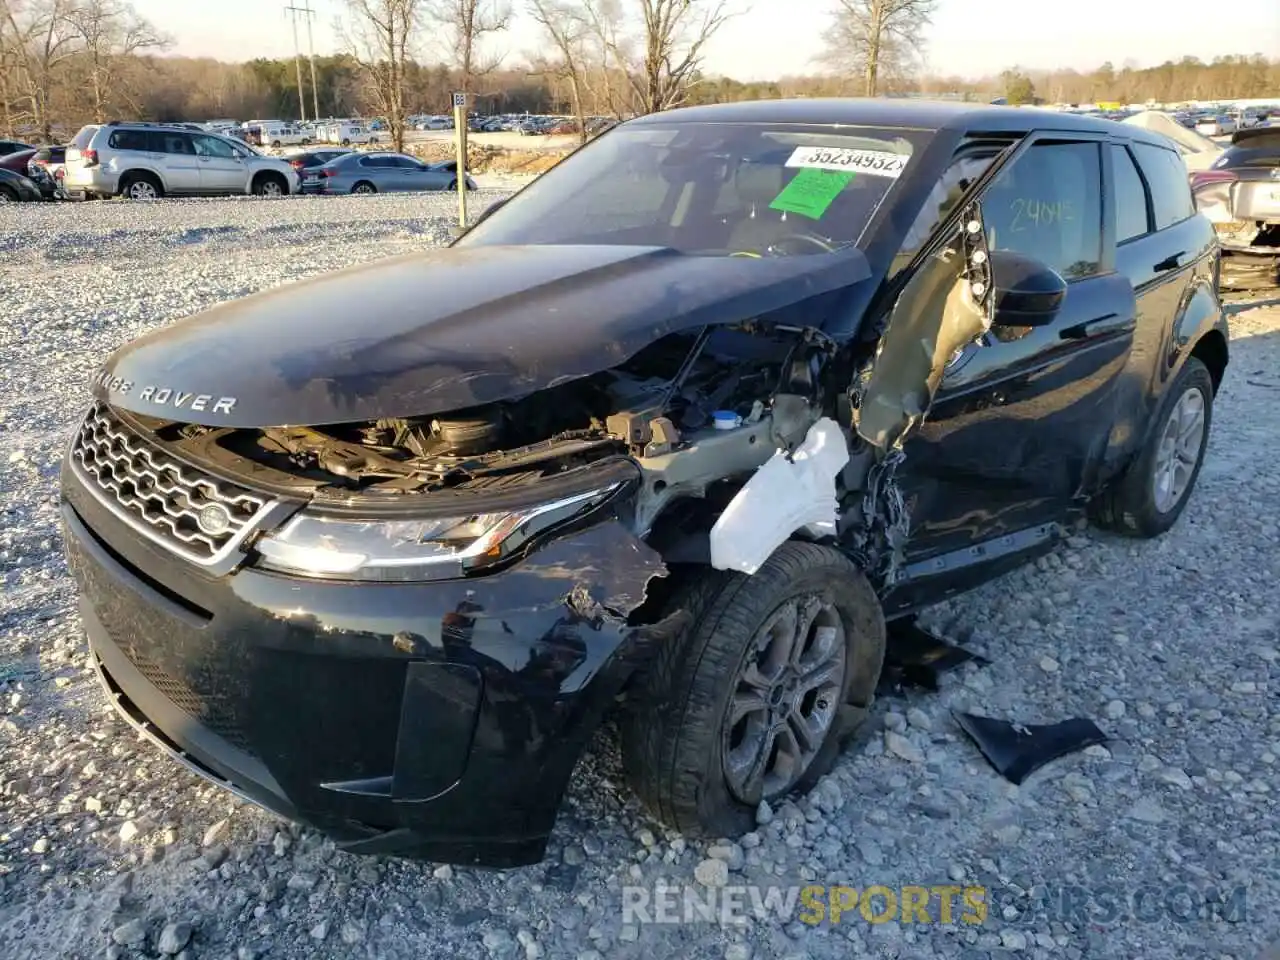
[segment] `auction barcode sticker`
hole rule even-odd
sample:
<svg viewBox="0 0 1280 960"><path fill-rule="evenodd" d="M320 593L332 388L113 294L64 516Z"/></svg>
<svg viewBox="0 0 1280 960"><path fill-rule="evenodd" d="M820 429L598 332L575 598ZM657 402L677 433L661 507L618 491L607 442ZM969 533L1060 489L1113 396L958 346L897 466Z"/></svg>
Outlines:
<svg viewBox="0 0 1280 960"><path fill-rule="evenodd" d="M786 162L786 167L803 167L858 173L897 179L905 167L908 157L894 152L832 147L811 147L803 146L797 148Z"/></svg>

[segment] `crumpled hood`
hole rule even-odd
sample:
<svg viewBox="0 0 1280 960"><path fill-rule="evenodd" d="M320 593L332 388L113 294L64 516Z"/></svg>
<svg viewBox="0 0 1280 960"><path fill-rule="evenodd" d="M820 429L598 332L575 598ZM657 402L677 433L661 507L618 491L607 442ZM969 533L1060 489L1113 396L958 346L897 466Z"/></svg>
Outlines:
<svg viewBox="0 0 1280 960"><path fill-rule="evenodd" d="M512 398L616 366L648 344L679 330L758 317L868 278L867 258L853 247L830 255L765 258L692 256L653 246L537 246L450 248L378 261L230 302L138 338L112 355L94 381L95 396L133 412L202 424L244 427L322 424L434 414Z"/></svg>

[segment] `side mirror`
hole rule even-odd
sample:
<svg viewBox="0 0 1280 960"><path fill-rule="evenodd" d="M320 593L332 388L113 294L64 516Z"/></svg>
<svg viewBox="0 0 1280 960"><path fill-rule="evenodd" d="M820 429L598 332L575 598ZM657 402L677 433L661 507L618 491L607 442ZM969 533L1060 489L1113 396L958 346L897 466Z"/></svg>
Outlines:
<svg viewBox="0 0 1280 960"><path fill-rule="evenodd" d="M990 260L995 291L994 324L1002 326L1025 327L1043 326L1052 323L1057 316L1067 293L1067 283L1059 273L1039 260L1011 251L991 251Z"/></svg>

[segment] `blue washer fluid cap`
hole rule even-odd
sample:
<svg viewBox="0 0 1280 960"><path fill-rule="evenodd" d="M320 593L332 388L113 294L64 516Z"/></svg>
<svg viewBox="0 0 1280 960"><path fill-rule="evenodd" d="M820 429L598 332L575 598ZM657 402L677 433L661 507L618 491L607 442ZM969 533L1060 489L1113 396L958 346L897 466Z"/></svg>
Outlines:
<svg viewBox="0 0 1280 960"><path fill-rule="evenodd" d="M739 426L740 418L733 410L718 410L713 413L713 421L715 429L720 430L732 430Z"/></svg>

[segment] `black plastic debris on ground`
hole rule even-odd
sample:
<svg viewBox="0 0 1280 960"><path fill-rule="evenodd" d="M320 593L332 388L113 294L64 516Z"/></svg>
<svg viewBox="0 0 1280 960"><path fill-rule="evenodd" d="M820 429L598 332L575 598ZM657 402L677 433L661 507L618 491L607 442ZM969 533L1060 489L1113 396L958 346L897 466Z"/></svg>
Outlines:
<svg viewBox="0 0 1280 960"><path fill-rule="evenodd" d="M1020 784L1032 773L1054 760L1096 744L1103 744L1108 738L1092 720L1075 718L1048 725L1023 725L956 711L953 716L961 728L970 737L997 772L1016 785Z"/></svg>
<svg viewBox="0 0 1280 960"><path fill-rule="evenodd" d="M940 687L940 676L970 661L980 668L989 665L990 661L960 646L951 643L919 625L914 616L891 621L888 625L888 641L879 692L883 695L901 695L906 688L917 688L936 692Z"/></svg>

